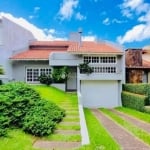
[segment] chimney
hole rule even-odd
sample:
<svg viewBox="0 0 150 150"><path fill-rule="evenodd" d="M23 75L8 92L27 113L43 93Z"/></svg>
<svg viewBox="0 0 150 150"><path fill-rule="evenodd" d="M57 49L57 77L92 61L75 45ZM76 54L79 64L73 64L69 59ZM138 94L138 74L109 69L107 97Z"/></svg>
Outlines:
<svg viewBox="0 0 150 150"><path fill-rule="evenodd" d="M78 42L79 46L83 45L82 44L82 36L81 38L82 33L82 29L80 28L79 27L78 32L74 32L70 33L69 41Z"/></svg>

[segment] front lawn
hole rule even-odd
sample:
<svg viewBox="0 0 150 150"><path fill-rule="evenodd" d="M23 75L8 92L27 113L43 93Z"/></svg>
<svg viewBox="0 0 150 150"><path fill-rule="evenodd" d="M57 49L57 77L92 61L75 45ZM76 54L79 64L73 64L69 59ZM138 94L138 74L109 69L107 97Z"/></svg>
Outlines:
<svg viewBox="0 0 150 150"><path fill-rule="evenodd" d="M90 145L84 146L79 149L82 150L119 150L121 149L119 145L117 143L113 138L107 131L104 127L97 119L92 113L90 110L91 109L84 109L85 116L88 129L90 140Z"/></svg>

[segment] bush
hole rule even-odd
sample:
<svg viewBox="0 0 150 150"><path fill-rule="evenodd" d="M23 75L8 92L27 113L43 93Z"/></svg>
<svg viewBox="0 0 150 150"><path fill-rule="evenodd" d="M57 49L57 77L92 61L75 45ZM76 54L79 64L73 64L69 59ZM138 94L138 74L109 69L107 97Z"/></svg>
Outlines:
<svg viewBox="0 0 150 150"><path fill-rule="evenodd" d="M3 83L1 79L0 81L0 85L4 84Z"/></svg>
<svg viewBox="0 0 150 150"><path fill-rule="evenodd" d="M147 95L149 97L149 101L150 99L150 84L144 83L143 83L129 84L131 83L127 84L124 84L123 86L123 90L126 91L133 93L144 95ZM150 104L150 101L149 102L148 104Z"/></svg>
<svg viewBox="0 0 150 150"><path fill-rule="evenodd" d="M33 107L32 107L26 115L24 119L23 130L36 136L42 136L47 135L52 133L55 127L56 123L60 121L63 117L64 115L64 111L58 107L58 106L53 103L47 101L41 100Z"/></svg>
<svg viewBox="0 0 150 150"><path fill-rule="evenodd" d="M52 79L50 75L43 74L39 76L39 79L40 83L44 84L49 85L52 83Z"/></svg>
<svg viewBox="0 0 150 150"><path fill-rule="evenodd" d="M0 136L2 136L6 135L6 129L9 127L13 127L22 128L27 132L37 136L41 136L51 134L54 128L55 128L55 124L60 121L61 121L63 117L65 114L65 112L55 104L41 99L40 95L30 86L24 83L11 83L4 85L0 86L0 113L1 111L0 118Z"/></svg>
<svg viewBox="0 0 150 150"><path fill-rule="evenodd" d="M67 80L69 73L69 68L65 66L63 67L58 67L53 69L52 78L53 78L53 82L56 83L65 83L66 79Z"/></svg>
<svg viewBox="0 0 150 150"><path fill-rule="evenodd" d="M144 107L148 100L148 96L141 95L128 92L124 91L123 91L121 95L122 101L122 105L125 107L127 107L135 109L143 112L144 111Z"/></svg>
<svg viewBox="0 0 150 150"><path fill-rule="evenodd" d="M7 116L3 116L1 113L0 118L0 136L6 136L7 134L7 129L9 126L10 120Z"/></svg>

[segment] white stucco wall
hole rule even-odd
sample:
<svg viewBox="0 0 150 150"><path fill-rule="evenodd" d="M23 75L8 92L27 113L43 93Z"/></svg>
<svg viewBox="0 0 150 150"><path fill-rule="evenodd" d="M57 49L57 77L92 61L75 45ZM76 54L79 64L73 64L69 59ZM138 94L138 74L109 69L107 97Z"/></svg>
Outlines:
<svg viewBox="0 0 150 150"><path fill-rule="evenodd" d="M10 63L9 58L13 54L20 51L26 50L28 48L29 42L35 40L35 37L32 35L33 34L24 28L15 23L8 19L3 16L1 17L0 26L0 41L1 39L0 45L0 49L1 53L0 58L0 64L3 65L5 72L5 74L8 80L11 80L12 78L12 68Z"/></svg>
<svg viewBox="0 0 150 150"><path fill-rule="evenodd" d="M59 65L64 66L62 65L67 66L76 66L81 63L82 63L82 57L81 55L77 55L71 54L67 52L54 52L50 54L49 59L49 64L52 66L61 66Z"/></svg>
<svg viewBox="0 0 150 150"><path fill-rule="evenodd" d="M42 67L40 68L45 67L45 68L49 67L48 61L15 61L10 63L12 63L12 79L16 81L21 81L26 82L26 68L30 68L28 67L34 68L38 68Z"/></svg>
<svg viewBox="0 0 150 150"><path fill-rule="evenodd" d="M96 108L103 107L110 108L115 107L120 105L120 101L121 93L120 93L118 81L109 80L103 81L105 80L96 80L90 81L86 80L82 80L81 83L81 89L82 99L82 103L84 107Z"/></svg>

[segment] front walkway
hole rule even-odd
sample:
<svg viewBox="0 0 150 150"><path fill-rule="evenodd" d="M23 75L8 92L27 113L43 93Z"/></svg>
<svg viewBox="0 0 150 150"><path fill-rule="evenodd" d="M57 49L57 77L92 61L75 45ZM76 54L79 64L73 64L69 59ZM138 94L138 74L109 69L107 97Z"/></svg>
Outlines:
<svg viewBox="0 0 150 150"><path fill-rule="evenodd" d="M137 138L131 134L126 130L122 127L113 121L108 117L102 113L102 112L97 109L91 109L92 112L97 118L104 126L112 136L121 146L123 150L150 150L150 146L147 145Z"/></svg>

